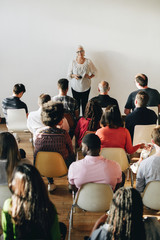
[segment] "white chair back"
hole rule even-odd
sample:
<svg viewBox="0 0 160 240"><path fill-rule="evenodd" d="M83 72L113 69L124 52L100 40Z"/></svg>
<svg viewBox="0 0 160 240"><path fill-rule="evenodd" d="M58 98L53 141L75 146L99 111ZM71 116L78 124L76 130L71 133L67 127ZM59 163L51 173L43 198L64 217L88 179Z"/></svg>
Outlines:
<svg viewBox="0 0 160 240"><path fill-rule="evenodd" d="M27 119L25 109L7 109L7 125L8 131L14 132L27 131L28 131L27 124Z"/></svg>
<svg viewBox="0 0 160 240"><path fill-rule="evenodd" d="M140 143L150 143L151 141L151 134L153 130L156 126L156 124L152 124L150 125L136 125L134 129L133 144L134 145L136 145Z"/></svg>
<svg viewBox="0 0 160 240"><path fill-rule="evenodd" d="M142 199L143 203L145 206L154 210L160 210L160 181L154 181L150 182L146 185L143 195Z"/></svg>
<svg viewBox="0 0 160 240"><path fill-rule="evenodd" d="M129 168L129 164L127 156L125 150L121 148L102 148L101 151L100 155L109 160L115 161L119 163L121 167L122 171L124 171Z"/></svg>
<svg viewBox="0 0 160 240"><path fill-rule="evenodd" d="M87 183L82 186L77 194L76 200L75 204L76 203L78 207L84 210L94 212L104 212L108 210L110 206L111 201L113 197L113 192L111 186L109 185L97 183Z"/></svg>
<svg viewBox="0 0 160 240"><path fill-rule="evenodd" d="M158 111L158 106L148 106L147 108L154 111L158 117L159 114Z"/></svg>
<svg viewBox="0 0 160 240"><path fill-rule="evenodd" d="M8 187L8 185L0 185L0 208L3 208L4 201L9 198L11 197L11 193Z"/></svg>

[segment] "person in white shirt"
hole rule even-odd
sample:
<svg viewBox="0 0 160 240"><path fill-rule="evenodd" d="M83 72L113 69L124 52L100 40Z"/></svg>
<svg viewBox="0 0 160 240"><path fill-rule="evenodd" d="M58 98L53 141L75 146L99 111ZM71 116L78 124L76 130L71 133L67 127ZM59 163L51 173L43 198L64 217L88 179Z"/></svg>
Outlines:
<svg viewBox="0 0 160 240"><path fill-rule="evenodd" d="M51 99L50 95L46 94L42 94L38 97L38 101L39 109L36 111L30 112L28 116L27 122L27 126L30 132L32 132L33 136L33 140L35 140L36 136L36 131L41 128L45 127L43 123L42 124L41 116L41 112L42 106L45 102L46 103L51 100ZM63 122L64 123L60 126L58 127L65 129L67 131L69 131L69 126L67 121L64 117Z"/></svg>
<svg viewBox="0 0 160 240"><path fill-rule="evenodd" d="M96 70L95 66L94 65L90 59L86 58L85 57L85 52L83 47L82 46L78 46L77 49L76 53L77 53L76 59L73 60L70 65L68 71L68 77L71 83L71 87L73 96L77 101L79 106L82 105L82 112L84 116L85 108L86 104L87 104L91 86L91 79L95 76Z"/></svg>

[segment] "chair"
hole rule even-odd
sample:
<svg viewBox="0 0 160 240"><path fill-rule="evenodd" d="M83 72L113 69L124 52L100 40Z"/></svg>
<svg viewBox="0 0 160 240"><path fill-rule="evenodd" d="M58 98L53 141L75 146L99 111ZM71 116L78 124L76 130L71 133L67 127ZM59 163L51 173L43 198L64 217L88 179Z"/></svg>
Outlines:
<svg viewBox="0 0 160 240"><path fill-rule="evenodd" d="M159 115L158 110L158 106L148 106L147 108L154 111L155 112L158 117Z"/></svg>
<svg viewBox="0 0 160 240"><path fill-rule="evenodd" d="M151 141L151 134L153 130L156 126L156 124L152 124L150 125L136 125L134 129L133 144L134 145L136 145L140 143L150 143ZM137 152L141 152L141 148L140 150L139 148Z"/></svg>
<svg viewBox="0 0 160 240"><path fill-rule="evenodd" d="M55 177L62 177L66 175L67 175L68 171L67 167L63 158L60 153L56 152L46 152L40 151L39 153L38 151L35 162L35 166L39 171L42 176L54 178Z"/></svg>
<svg viewBox="0 0 160 240"><path fill-rule="evenodd" d="M9 198L11 197L11 193L8 187L8 185L0 185L0 208L3 208L4 201Z"/></svg>
<svg viewBox="0 0 160 240"><path fill-rule="evenodd" d="M64 113L64 117L67 119L70 129L74 128L75 123L74 120L74 119L71 113L67 112L68 113Z"/></svg>
<svg viewBox="0 0 160 240"><path fill-rule="evenodd" d="M130 169L130 165L128 160L127 155L124 149L120 148L102 148L101 151L100 155L109 160L115 161L119 163L121 167L121 169L123 172L127 170L129 171ZM132 171L130 171L131 173L131 186L133 186L133 176Z"/></svg>
<svg viewBox="0 0 160 240"><path fill-rule="evenodd" d="M25 109L7 109L7 125L6 123L9 132L14 133L22 132L25 133L30 133L31 137L31 140L33 152L34 152L33 140L33 136L31 132L29 130L27 126L27 120L26 113Z"/></svg>
<svg viewBox="0 0 160 240"><path fill-rule="evenodd" d="M154 181L150 182L146 185L143 195L142 199L143 203L145 206L154 210L160 210L160 181Z"/></svg>
<svg viewBox="0 0 160 240"><path fill-rule="evenodd" d="M27 119L25 109L7 109L7 125L8 131L13 132L29 132L28 128L27 127Z"/></svg>
<svg viewBox="0 0 160 240"><path fill-rule="evenodd" d="M73 223L73 210L76 206L77 207L86 211L95 212L104 212L108 210L109 210L111 201L113 197L113 193L112 189L109 184L95 183L88 183L83 185L82 185L80 189L78 191L72 205L70 213L69 225L69 229L68 240L70 240L71 236L71 230Z"/></svg>

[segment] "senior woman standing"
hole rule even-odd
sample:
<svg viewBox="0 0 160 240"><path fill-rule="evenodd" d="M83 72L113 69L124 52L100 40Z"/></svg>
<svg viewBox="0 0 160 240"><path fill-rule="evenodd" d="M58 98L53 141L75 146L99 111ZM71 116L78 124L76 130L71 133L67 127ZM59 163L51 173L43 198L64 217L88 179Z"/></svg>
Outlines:
<svg viewBox="0 0 160 240"><path fill-rule="evenodd" d="M69 66L68 75L69 80L71 80L71 86L73 98L75 98L77 101L80 109L80 105L82 105L82 111L83 115L84 115L86 104L87 104L91 86L91 80L95 75L96 69L94 65L90 59L86 58L85 57L85 52L83 47L82 46L78 46L76 54L77 54L76 59L73 60Z"/></svg>

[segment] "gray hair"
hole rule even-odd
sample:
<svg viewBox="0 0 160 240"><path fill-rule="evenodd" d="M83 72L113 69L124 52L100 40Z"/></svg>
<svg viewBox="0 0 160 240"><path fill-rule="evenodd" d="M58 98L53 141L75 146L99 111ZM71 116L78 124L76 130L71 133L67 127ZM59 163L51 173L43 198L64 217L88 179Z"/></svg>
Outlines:
<svg viewBox="0 0 160 240"><path fill-rule="evenodd" d="M100 93L105 93L109 88L109 83L105 81L102 82L104 83L103 86L101 81L98 85L98 86Z"/></svg>

